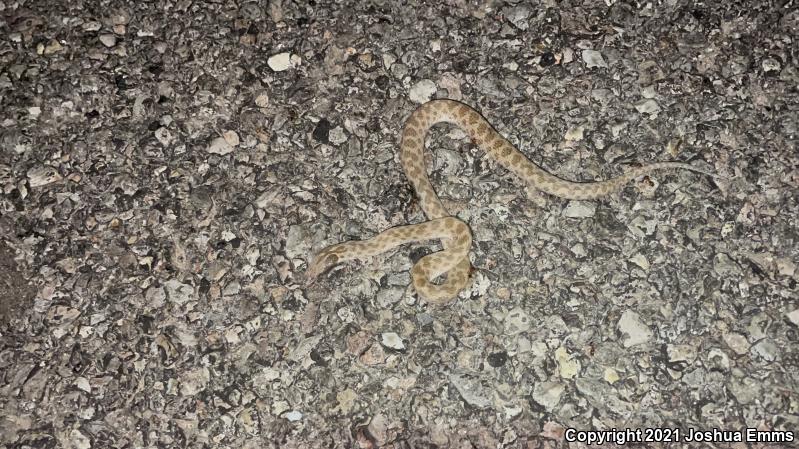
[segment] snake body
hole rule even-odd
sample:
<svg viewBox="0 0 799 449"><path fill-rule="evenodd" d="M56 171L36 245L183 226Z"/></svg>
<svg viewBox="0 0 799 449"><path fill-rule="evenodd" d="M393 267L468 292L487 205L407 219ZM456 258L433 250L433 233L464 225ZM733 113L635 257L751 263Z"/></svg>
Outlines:
<svg viewBox="0 0 799 449"><path fill-rule="evenodd" d="M472 107L454 100L440 99L427 102L414 111L405 123L400 146L400 161L406 175L418 196L420 205L430 221L424 223L393 227L369 239L339 243L327 247L318 252L309 265L306 275L311 282L334 265L351 260L369 258L408 242L442 239L444 250L421 257L411 270L413 285L418 294L430 302L444 304L455 298L470 282L470 268L469 255L472 239L468 224L448 213L430 183L424 161L424 140L429 129L437 123L447 122L462 128L481 149L532 187L561 198L583 200L599 198L620 190L625 184L638 177L660 169L684 169L712 176L714 175L685 163L675 162L658 162L634 168L610 180L583 183L564 180L549 173L531 161L498 132ZM447 277L439 284L431 282L444 273Z"/></svg>

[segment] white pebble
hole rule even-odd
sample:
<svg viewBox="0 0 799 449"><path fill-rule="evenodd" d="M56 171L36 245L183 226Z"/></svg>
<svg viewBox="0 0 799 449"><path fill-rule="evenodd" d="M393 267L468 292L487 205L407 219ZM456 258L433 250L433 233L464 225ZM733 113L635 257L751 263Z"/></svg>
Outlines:
<svg viewBox="0 0 799 449"><path fill-rule="evenodd" d="M167 146L172 142L173 138L172 133L168 129L164 127L159 127L155 132L155 137L162 145Z"/></svg>
<svg viewBox="0 0 799 449"><path fill-rule="evenodd" d="M636 110L640 113L646 113L650 114L657 113L660 109L659 105L655 100L651 99L646 99L636 103L635 106Z"/></svg>
<svg viewBox="0 0 799 449"><path fill-rule="evenodd" d="M303 416L301 412L294 410L289 412L284 415L287 420L291 422L295 422L300 420Z"/></svg>
<svg viewBox="0 0 799 449"><path fill-rule="evenodd" d="M780 63L776 60L772 58L767 58L762 61L762 67L765 72L779 72L781 68Z"/></svg>
<svg viewBox="0 0 799 449"><path fill-rule="evenodd" d="M381 343L385 346L392 349L399 350L404 350L405 347L399 335L393 332L386 332L381 335Z"/></svg>
<svg viewBox="0 0 799 449"><path fill-rule="evenodd" d="M114 46L115 44L116 46L116 38L114 35L110 34L102 34L99 38L100 42L105 46L109 48Z"/></svg>
<svg viewBox="0 0 799 449"><path fill-rule="evenodd" d="M579 141L583 140L584 136L584 126L576 126L568 130L564 136L565 140L570 141Z"/></svg>
<svg viewBox="0 0 799 449"><path fill-rule="evenodd" d="M797 309L787 313L786 314L787 317L794 325L799 326L799 309Z"/></svg>
<svg viewBox="0 0 799 449"><path fill-rule="evenodd" d="M62 178L58 171L54 168L49 166L40 166L29 169L27 173L30 187L38 187L54 183L60 181Z"/></svg>
<svg viewBox="0 0 799 449"><path fill-rule="evenodd" d="M269 104L269 98L267 92L263 92L257 96L255 100L255 103L258 107L263 108L267 107Z"/></svg>
<svg viewBox="0 0 799 449"><path fill-rule="evenodd" d="M344 130L341 126L338 126L330 131L329 136L329 142L337 146L342 144L347 141L348 137Z"/></svg>
<svg viewBox="0 0 799 449"><path fill-rule="evenodd" d="M238 134L234 131L233 130L229 130L224 132L222 136L229 145L234 147L239 145L240 141Z"/></svg>
<svg viewBox="0 0 799 449"><path fill-rule="evenodd" d="M435 83L431 80L427 79L423 79L415 84L410 90L409 95L410 99L414 102L420 104L424 103L430 100L435 93L437 89Z"/></svg>
<svg viewBox="0 0 799 449"><path fill-rule="evenodd" d="M217 137L211 141L207 150L210 153L222 155L228 154L234 151L234 147L229 144L223 137Z"/></svg>
<svg viewBox="0 0 799 449"><path fill-rule="evenodd" d="M637 313L630 311L625 311L622 315L617 324L617 327L622 334L626 334L623 342L623 346L628 348L637 345L646 343L651 340L653 335L652 332L647 325L643 323Z"/></svg>
<svg viewBox="0 0 799 449"><path fill-rule="evenodd" d="M291 56L289 52L284 52L272 56L268 58L267 63L272 70L277 72L286 70L291 67Z"/></svg>
<svg viewBox="0 0 799 449"><path fill-rule="evenodd" d="M562 212L562 215L569 218L581 218L592 217L595 215L596 209L595 205L590 202L575 200L569 202Z"/></svg>
<svg viewBox="0 0 799 449"><path fill-rule="evenodd" d="M582 56L583 60L589 68L596 67L608 67L601 54L601 53L595 50L582 50Z"/></svg>

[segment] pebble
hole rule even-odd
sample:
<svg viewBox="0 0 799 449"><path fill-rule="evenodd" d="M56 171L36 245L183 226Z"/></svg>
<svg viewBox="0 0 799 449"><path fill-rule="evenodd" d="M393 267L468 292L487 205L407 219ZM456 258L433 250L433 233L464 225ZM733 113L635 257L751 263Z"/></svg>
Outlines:
<svg viewBox="0 0 799 449"><path fill-rule="evenodd" d="M784 276L794 277L796 270L796 264L787 258L777 258L775 260L777 272L781 275Z"/></svg>
<svg viewBox="0 0 799 449"><path fill-rule="evenodd" d="M713 263L713 268L716 273L721 276L729 277L734 276L739 276L741 272L740 266L734 261L726 254L722 253L718 253L714 258Z"/></svg>
<svg viewBox="0 0 799 449"><path fill-rule="evenodd" d="M636 254L629 258L628 260L638 266L644 270L648 271L650 267L650 263L644 255L640 253L636 253Z"/></svg>
<svg viewBox="0 0 799 449"><path fill-rule="evenodd" d="M163 283L167 296L171 302L180 305L184 304L191 300L194 296L194 287L188 284L182 283L175 279L171 279Z"/></svg>
<svg viewBox="0 0 799 449"><path fill-rule="evenodd" d="M397 61L397 57L389 53L384 53L382 56L382 61L385 68L388 69Z"/></svg>
<svg viewBox="0 0 799 449"><path fill-rule="evenodd" d="M234 280L225 285L223 292L222 292L224 296L234 296L239 294L241 290L241 286L239 282Z"/></svg>
<svg viewBox="0 0 799 449"><path fill-rule="evenodd" d="M348 140L348 136L344 130L341 126L336 126L335 128L331 129L328 136L329 142L336 146L340 145L344 143Z"/></svg>
<svg viewBox="0 0 799 449"><path fill-rule="evenodd" d="M99 38L100 42L106 47L110 48L111 47L115 46L117 42L117 37L112 34L103 34L99 36Z"/></svg>
<svg viewBox="0 0 799 449"><path fill-rule="evenodd" d="M405 294L405 289L401 288L392 287L381 289L377 294L376 301L382 307L388 309L401 301Z"/></svg>
<svg viewBox="0 0 799 449"><path fill-rule="evenodd" d="M434 82L428 79L423 79L418 82L410 89L409 98L414 102L418 104L422 104L430 100L436 92L437 88Z"/></svg>
<svg viewBox="0 0 799 449"><path fill-rule="evenodd" d="M567 47L562 50L562 54L560 63L564 65L573 62L575 57L575 53L573 49Z"/></svg>
<svg viewBox="0 0 799 449"><path fill-rule="evenodd" d="M47 45L39 44L41 46L37 48L39 54L50 55L59 52L63 49L62 45L56 40L50 40Z"/></svg>
<svg viewBox="0 0 799 449"><path fill-rule="evenodd" d="M611 102L615 97L612 90L603 88L599 88L591 90L591 98L598 102L602 104L607 104Z"/></svg>
<svg viewBox="0 0 799 449"><path fill-rule="evenodd" d="M564 139L568 141L579 141L583 140L584 136L584 126L577 126L569 129L564 136Z"/></svg>
<svg viewBox="0 0 799 449"><path fill-rule="evenodd" d="M273 402L272 407L272 413L275 415L282 415L285 411L289 410L290 406L286 401L281 400L277 400Z"/></svg>
<svg viewBox="0 0 799 449"><path fill-rule="evenodd" d="M725 370L729 370L730 366L730 360L725 352L718 348L713 348L708 352L707 359L712 361L715 366L723 368Z"/></svg>
<svg viewBox="0 0 799 449"><path fill-rule="evenodd" d="M72 429L69 435L70 443L70 449L87 449L91 448L91 440L77 429Z"/></svg>
<svg viewBox="0 0 799 449"><path fill-rule="evenodd" d="M674 345L676 344L669 344L667 347L667 354L670 362L683 362L692 363L697 357L697 348L693 346L684 344Z"/></svg>
<svg viewBox="0 0 799 449"><path fill-rule="evenodd" d="M288 421L293 422L300 421L298 420L302 419L303 415L300 411L292 410L284 415L284 416Z"/></svg>
<svg viewBox="0 0 799 449"><path fill-rule="evenodd" d="M234 147L239 145L240 141L238 134L234 131L230 130L223 133L222 136L225 140L230 146Z"/></svg>
<svg viewBox="0 0 799 449"><path fill-rule="evenodd" d="M404 350L405 348L404 344L402 340L399 335L393 332L388 332L381 334L381 343L385 346L392 349L399 350Z"/></svg>
<svg viewBox="0 0 799 449"><path fill-rule="evenodd" d="M727 388L739 403L743 405L750 404L761 397L761 389L760 385L763 381L747 377L741 379L733 378L727 384Z"/></svg>
<svg viewBox="0 0 799 449"><path fill-rule="evenodd" d="M635 312L629 310L624 312L617 324L619 331L626 335L623 344L626 348L646 343L651 340L653 335L651 330L642 322L639 315Z"/></svg>
<svg viewBox="0 0 799 449"><path fill-rule="evenodd" d="M98 31L102 28L102 24L100 22L91 20L91 21L84 22L81 27L84 31L89 32L94 32Z"/></svg>
<svg viewBox="0 0 799 449"><path fill-rule="evenodd" d="M164 127L161 127L156 130L154 134L157 140L164 146L168 146L173 140L173 136L168 129Z"/></svg>
<svg viewBox="0 0 799 449"><path fill-rule="evenodd" d="M504 331L506 335L514 335L528 331L531 327L531 321L525 310L520 307L517 307L509 311L504 321L505 321Z"/></svg>
<svg viewBox="0 0 799 449"><path fill-rule="evenodd" d="M210 381L210 371L205 367L201 367L194 370L184 372L180 377L180 393L184 396L193 396L205 389Z"/></svg>
<svg viewBox="0 0 799 449"><path fill-rule="evenodd" d="M772 362L779 359L780 351L777 345L770 339L764 338L756 343L751 349L754 353L761 357L764 360L768 362Z"/></svg>
<svg viewBox="0 0 799 449"><path fill-rule="evenodd" d="M741 355L745 354L749 351L750 345L747 339L743 335L736 333L727 333L722 336L724 341L736 354Z"/></svg>
<svg viewBox="0 0 799 449"><path fill-rule="evenodd" d="M91 393L91 386L87 378L86 378L82 376L76 379L76 385L79 389L84 391L88 393Z"/></svg>
<svg viewBox="0 0 799 449"><path fill-rule="evenodd" d="M570 250L574 255L577 258L583 258L587 256L587 251L584 244L578 242L570 248Z"/></svg>
<svg viewBox="0 0 799 449"><path fill-rule="evenodd" d="M776 60L772 58L767 58L762 61L761 65L765 73L774 72L779 72L781 68L781 64Z"/></svg>
<svg viewBox="0 0 799 449"><path fill-rule="evenodd" d="M509 8L504 10L504 14L505 18L513 24L517 28L521 30L526 30L529 26L527 19L531 16L531 11L529 7L524 5L522 5Z"/></svg>
<svg viewBox="0 0 799 449"><path fill-rule="evenodd" d="M386 416L379 413L371 419L367 427L370 435L374 438L379 448L380 447L385 447L388 439L388 424Z"/></svg>
<svg viewBox="0 0 799 449"><path fill-rule="evenodd" d="M603 374L603 379L609 383L610 384L612 384L616 382L620 379L618 372L614 369L610 367L606 367Z"/></svg>
<svg viewBox="0 0 799 449"><path fill-rule="evenodd" d="M255 99L255 103L258 107L263 108L267 107L269 104L269 98L268 93L264 92L261 92Z"/></svg>
<svg viewBox="0 0 799 449"><path fill-rule="evenodd" d="M319 343L322 338L321 334L313 336L307 337L298 342L289 354L288 357L291 360L297 362L301 361L307 357L311 352Z"/></svg>
<svg viewBox="0 0 799 449"><path fill-rule="evenodd" d="M644 114L652 114L656 113L660 111L660 107L656 101L652 99L644 99L635 103L635 107L638 112Z"/></svg>
<svg viewBox="0 0 799 449"><path fill-rule="evenodd" d="M601 54L601 53L595 50L582 50L582 58L588 68L599 67L608 67L607 64Z"/></svg>
<svg viewBox="0 0 799 449"><path fill-rule="evenodd" d="M243 330L242 326L236 326L225 330L224 335L225 340L228 344L233 345L239 344L241 341L240 335Z"/></svg>
<svg viewBox="0 0 799 449"><path fill-rule="evenodd" d="M567 349L561 346L555 352L555 359L558 365L560 377L567 379L572 379L578 374L581 368L580 362L573 355L568 353Z"/></svg>
<svg viewBox="0 0 799 449"><path fill-rule="evenodd" d="M627 227L632 234L637 238L641 238L653 235L659 223L656 219L647 219L644 217L639 215L631 220Z"/></svg>
<svg viewBox="0 0 799 449"><path fill-rule="evenodd" d="M384 363L386 359L386 355L384 350L382 346L378 344L373 344L359 357L359 361L364 364L368 366L375 366Z"/></svg>
<svg viewBox="0 0 799 449"><path fill-rule="evenodd" d="M565 390L565 387L562 383L546 381L536 383L531 396L534 401L545 408L550 413L558 404Z"/></svg>
<svg viewBox="0 0 799 449"><path fill-rule="evenodd" d="M491 405L491 403L483 386L479 380L459 374L450 374L450 381L457 390L463 399L465 401L470 405L480 408L485 408Z"/></svg>
<svg viewBox="0 0 799 449"><path fill-rule="evenodd" d="M27 175L29 182L31 188L43 186L57 182L64 178L59 173L54 167L46 166L40 166L28 170Z"/></svg>
<svg viewBox="0 0 799 449"><path fill-rule="evenodd" d="M287 52L276 54L268 58L267 63L272 70L276 72L284 71L292 67L291 58L291 54Z"/></svg>
<svg viewBox="0 0 799 449"><path fill-rule="evenodd" d="M795 309L795 310L786 313L786 317L796 326L799 326L799 309Z"/></svg>
<svg viewBox="0 0 799 449"><path fill-rule="evenodd" d="M594 202L590 202L578 200L571 200L562 211L562 215L569 218L581 218L594 217L596 210L596 206Z"/></svg>
<svg viewBox="0 0 799 449"><path fill-rule="evenodd" d="M164 289L160 287L150 287L145 293L145 299L149 306L155 309L162 307L165 303L166 297L166 293Z"/></svg>
<svg viewBox="0 0 799 449"><path fill-rule="evenodd" d="M393 76L397 79L402 79L406 77L410 71L409 67L403 63L397 62L391 66L390 70ZM409 96L413 101L413 96L409 94Z"/></svg>
<svg viewBox="0 0 799 449"><path fill-rule="evenodd" d="M356 400L358 396L354 390L348 388L342 391L341 391L336 394L336 398L338 403L338 408L341 412L346 414L351 412L356 404Z"/></svg>
<svg viewBox="0 0 799 449"><path fill-rule="evenodd" d="M308 227L304 225L293 225L289 227L286 238L285 247L286 255L291 258L297 258L307 254L311 249L309 242L312 241L313 235ZM268 202L265 206L273 205L275 201L279 201L281 200L276 198L273 202Z"/></svg>
<svg viewBox="0 0 799 449"><path fill-rule="evenodd" d="M553 440L562 440L565 434L566 428L558 423L554 421L548 421L543 424L543 429L540 435L543 437Z"/></svg>
<svg viewBox="0 0 799 449"><path fill-rule="evenodd" d="M213 139L210 143L206 151L213 154L225 155L230 153L234 151L234 147L229 144L225 138L220 136Z"/></svg>

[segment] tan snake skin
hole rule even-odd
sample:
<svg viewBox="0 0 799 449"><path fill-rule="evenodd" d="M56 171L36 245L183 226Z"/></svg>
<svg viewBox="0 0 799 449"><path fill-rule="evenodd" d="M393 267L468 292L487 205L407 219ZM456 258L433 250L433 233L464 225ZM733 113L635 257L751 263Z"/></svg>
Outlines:
<svg viewBox="0 0 799 449"><path fill-rule="evenodd" d="M480 148L531 186L555 196L567 199L595 199L617 191L633 179L658 169L684 169L712 176L713 174L684 163L674 162L659 162L632 169L617 177L605 181L581 183L561 179L547 172L532 162L503 137L473 108L457 101L442 99L425 103L412 113L405 125L400 146L400 160L406 175L418 195L420 204L430 221L391 228L370 239L344 242L326 247L320 251L309 265L306 275L309 283L338 263L356 259L363 259L380 254L404 243L435 239L441 239L445 250L424 256L413 267L411 272L414 287L420 296L433 303L446 304L468 285L470 268L469 255L472 239L468 225L447 212L430 183L424 161L424 139L429 129L438 122L449 122L463 129ZM446 273L443 283L435 284L431 281Z"/></svg>

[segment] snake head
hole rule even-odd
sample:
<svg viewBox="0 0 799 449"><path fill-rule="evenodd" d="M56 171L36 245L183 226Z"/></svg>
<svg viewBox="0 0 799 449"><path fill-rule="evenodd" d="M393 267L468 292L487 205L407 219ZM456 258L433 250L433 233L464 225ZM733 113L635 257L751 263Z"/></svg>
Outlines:
<svg viewBox="0 0 799 449"><path fill-rule="evenodd" d="M342 261L341 254L345 249L339 245L334 245L323 249L318 253L309 264L306 273L307 284L309 285L313 283L318 277L322 275L335 265Z"/></svg>

